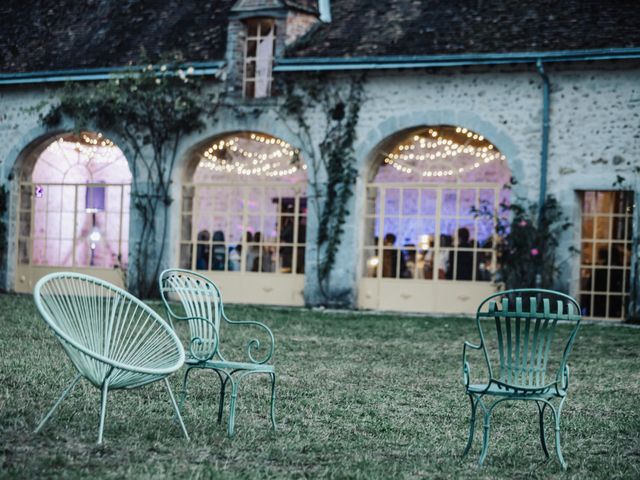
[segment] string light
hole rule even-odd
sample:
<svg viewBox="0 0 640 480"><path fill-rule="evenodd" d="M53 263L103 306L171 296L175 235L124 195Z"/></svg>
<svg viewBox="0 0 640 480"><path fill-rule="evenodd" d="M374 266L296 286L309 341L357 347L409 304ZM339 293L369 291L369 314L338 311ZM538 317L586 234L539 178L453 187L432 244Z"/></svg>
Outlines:
<svg viewBox="0 0 640 480"><path fill-rule="evenodd" d="M204 158L200 162L197 168L205 168L216 172L233 173L244 176L281 177L294 174L301 168L305 171L307 167L303 163L301 167L292 164L296 159L300 152L285 141L277 138L251 133L249 137L236 137L219 140L212 144L203 153Z"/></svg>
<svg viewBox="0 0 640 480"><path fill-rule="evenodd" d="M102 133L93 134L87 133L81 133L80 138L74 141L64 137L60 137L57 141L61 147L64 144L72 144L74 150L80 154L81 158L86 159L86 162L103 163L112 163L116 158L115 154L117 149L112 141L104 137Z"/></svg>
<svg viewBox="0 0 640 480"><path fill-rule="evenodd" d="M386 155L383 162L401 173L411 174L415 171L420 172L422 177L449 177L461 175L479 168L483 165L498 160L504 161L506 157L498 152L493 145L482 136L462 127L456 127L455 133L466 139L466 143L460 143L440 134L437 130L429 128L426 135L413 135L411 143L404 143L396 146L393 152ZM425 163L439 162L451 158L459 157L471 158L473 163L453 168L449 165L438 168L429 168ZM469 141L481 142L481 145L470 145Z"/></svg>

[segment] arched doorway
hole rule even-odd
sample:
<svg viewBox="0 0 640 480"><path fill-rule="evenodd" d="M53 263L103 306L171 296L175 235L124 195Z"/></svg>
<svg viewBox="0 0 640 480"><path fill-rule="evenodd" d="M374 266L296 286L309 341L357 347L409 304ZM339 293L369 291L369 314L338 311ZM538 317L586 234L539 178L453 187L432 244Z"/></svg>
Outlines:
<svg viewBox="0 0 640 480"><path fill-rule="evenodd" d="M382 143L374 154L374 166L367 185L367 196L361 278L359 292L359 307L373 309L451 313L470 312L479 301L494 291L492 276L496 263L494 229L493 220L474 216L473 209L482 207L494 211L500 203L508 199L508 191L503 188L511 174L504 157L495 146L481 135L461 127L440 125L407 130Z"/></svg>
<svg viewBox="0 0 640 480"><path fill-rule="evenodd" d="M182 197L179 265L183 268L199 271L209 277L221 287L226 301L240 303L255 303L289 305L303 305L304 269L307 218L306 179L306 167L299 157L299 151L283 140L258 132L240 132L215 138L197 152L187 171Z"/></svg>
<svg viewBox="0 0 640 480"><path fill-rule="evenodd" d="M30 292L39 278L51 272L63 270L84 272L123 286L128 261L129 217L131 173L122 151L99 133L83 132L79 134L65 134L57 137L26 162L33 167L23 169L20 188L17 265L15 291Z"/></svg>

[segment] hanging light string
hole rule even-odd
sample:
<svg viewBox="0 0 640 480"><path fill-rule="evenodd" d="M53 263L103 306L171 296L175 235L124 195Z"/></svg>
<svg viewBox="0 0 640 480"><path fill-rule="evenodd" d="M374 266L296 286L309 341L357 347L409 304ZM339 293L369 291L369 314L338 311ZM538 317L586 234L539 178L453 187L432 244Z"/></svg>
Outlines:
<svg viewBox="0 0 640 480"><path fill-rule="evenodd" d="M219 140L206 149L197 168L205 168L216 172L233 173L239 175L250 176L280 177L294 174L301 169L297 165L291 165L297 158L300 152L288 143L277 138L263 136L252 133L249 138L243 137L236 137ZM306 171L307 166L303 164L301 168ZM252 149L245 144L251 145ZM241 143L245 143L244 148Z"/></svg>
<svg viewBox="0 0 640 480"><path fill-rule="evenodd" d="M116 149L114 143L105 137L100 133L95 134L81 133L80 138L74 141L60 137L57 142L61 149L64 144L73 145L73 148L80 156L87 163L91 162L96 163L113 163L116 159Z"/></svg>
<svg viewBox="0 0 640 480"><path fill-rule="evenodd" d="M465 128L457 127L455 133L466 136L468 141L463 144L441 135L434 129L429 129L427 136L414 135L411 142L397 145L393 152L385 155L384 162L402 173L411 174L415 172L424 177L438 177L457 176L476 169L495 160L505 160L505 156L499 153L492 143L485 140L483 136L474 133ZM432 168L428 163L458 157L476 159L473 163L464 166ZM481 145L474 146L469 143L473 140L479 142L485 142Z"/></svg>

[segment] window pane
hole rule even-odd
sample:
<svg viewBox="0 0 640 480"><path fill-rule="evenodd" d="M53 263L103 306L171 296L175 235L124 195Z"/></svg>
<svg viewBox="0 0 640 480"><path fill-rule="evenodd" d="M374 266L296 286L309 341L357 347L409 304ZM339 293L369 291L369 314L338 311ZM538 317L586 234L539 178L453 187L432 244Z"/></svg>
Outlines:
<svg viewBox="0 0 640 480"><path fill-rule="evenodd" d="M190 244L180 244L180 268L189 269L193 268L191 261L192 245Z"/></svg>
<svg viewBox="0 0 640 480"><path fill-rule="evenodd" d="M245 78L247 79L251 79L255 77L256 69L256 65L255 61L247 61L245 65Z"/></svg>
<svg viewBox="0 0 640 480"><path fill-rule="evenodd" d="M254 98L255 96L255 85L253 81L247 81L245 84L244 95L245 97L250 98Z"/></svg>
<svg viewBox="0 0 640 480"><path fill-rule="evenodd" d="M248 40L247 43L247 49L246 54L247 58L252 57L256 57L257 47L257 41L255 40Z"/></svg>

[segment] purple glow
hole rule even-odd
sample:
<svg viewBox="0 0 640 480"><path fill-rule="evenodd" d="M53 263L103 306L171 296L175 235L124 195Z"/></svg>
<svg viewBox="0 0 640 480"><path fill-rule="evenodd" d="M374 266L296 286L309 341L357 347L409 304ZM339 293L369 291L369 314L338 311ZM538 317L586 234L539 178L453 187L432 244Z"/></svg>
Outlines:
<svg viewBox="0 0 640 480"><path fill-rule="evenodd" d="M128 255L128 220L131 174L122 151L116 147L88 145L69 139L60 139L50 144L42 153L35 164L31 181L39 184L34 188L33 225L33 248L32 263L36 265L65 266L95 266L112 268L116 265L126 266ZM97 233L101 234L99 240L92 243L90 236ZM92 185L102 182L106 185Z"/></svg>

